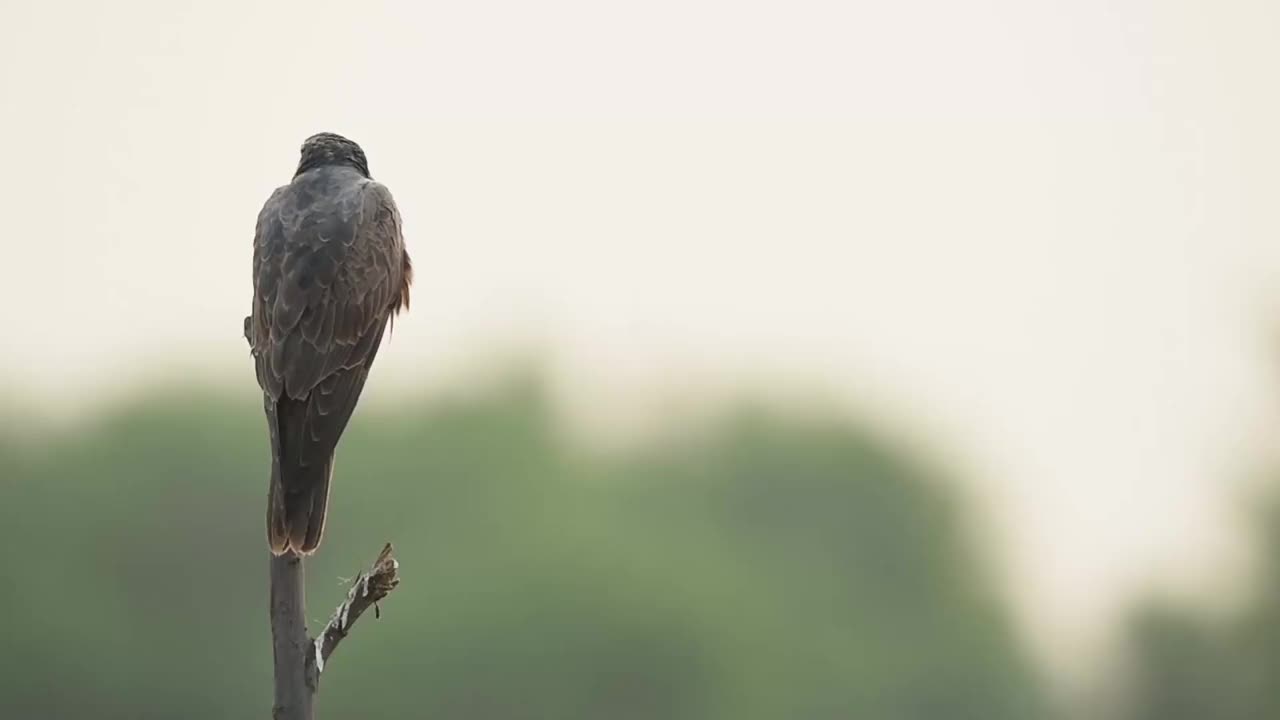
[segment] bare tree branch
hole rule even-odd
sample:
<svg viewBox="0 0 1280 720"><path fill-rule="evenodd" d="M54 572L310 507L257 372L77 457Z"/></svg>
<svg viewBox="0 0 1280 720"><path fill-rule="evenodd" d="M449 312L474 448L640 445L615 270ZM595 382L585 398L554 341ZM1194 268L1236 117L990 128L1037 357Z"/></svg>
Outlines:
<svg viewBox="0 0 1280 720"><path fill-rule="evenodd" d="M398 561L394 558L392 545L387 543L370 568L355 578L346 598L337 608L322 633L315 639L313 655L318 673L323 671L325 664L338 645L348 634L356 621L372 605L377 615L376 604L388 595L399 584Z"/></svg>
<svg viewBox="0 0 1280 720"><path fill-rule="evenodd" d="M368 570L357 575L345 599L338 607L320 635L311 640L306 629L302 558L292 553L271 557L271 613L275 674L275 697L272 716L276 720L312 720L314 701L320 674L336 647L349 633L355 622L371 606L377 611L377 604L399 584L398 563L394 557L392 545L388 542Z"/></svg>
<svg viewBox="0 0 1280 720"><path fill-rule="evenodd" d="M291 552L283 555L271 557L270 572L270 612L273 641L275 694L272 717L276 720L311 720L314 690L308 669L310 657L311 642L306 628L304 578L302 559Z"/></svg>

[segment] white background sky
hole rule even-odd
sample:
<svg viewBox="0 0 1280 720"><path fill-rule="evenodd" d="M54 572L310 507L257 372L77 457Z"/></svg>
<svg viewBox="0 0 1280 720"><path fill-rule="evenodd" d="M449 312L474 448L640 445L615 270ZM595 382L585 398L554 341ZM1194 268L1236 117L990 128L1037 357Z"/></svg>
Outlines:
<svg viewBox="0 0 1280 720"><path fill-rule="evenodd" d="M982 493L998 553L1030 628L1058 661L1089 647L1130 594L1154 578L1212 589L1232 564L1240 481L1271 444L1277 364L1270 331L1280 323L1278 222L1280 6L1268 1L1013 0L868 2L645 2L641 3L5 3L0 11L0 201L4 206L0 368L24 394L70 408L110 386L123 368L189 366L248 373L239 320L248 309L250 240L256 211L272 188L289 180L302 138L325 129L358 139L401 206L418 272L413 313L400 323L368 394L392 399L396 386L438 382L514 337L546 346L575 406L590 414L643 409L652 389L762 381L783 394L832 392L851 406L879 407L963 460Z"/></svg>

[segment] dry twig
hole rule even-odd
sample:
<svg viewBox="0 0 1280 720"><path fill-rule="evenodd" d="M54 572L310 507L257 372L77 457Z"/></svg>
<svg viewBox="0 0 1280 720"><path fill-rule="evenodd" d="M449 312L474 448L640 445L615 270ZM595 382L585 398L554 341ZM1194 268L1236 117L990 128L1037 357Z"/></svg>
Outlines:
<svg viewBox="0 0 1280 720"><path fill-rule="evenodd" d="M320 675L333 652L365 611L372 606L378 616L378 604L399 584L398 563L393 554L393 546L388 542L368 570L356 576L345 599L337 608L322 632L313 640L307 634L302 559L292 554L271 557L271 618L275 671L275 699L273 714L274 720L311 720Z"/></svg>

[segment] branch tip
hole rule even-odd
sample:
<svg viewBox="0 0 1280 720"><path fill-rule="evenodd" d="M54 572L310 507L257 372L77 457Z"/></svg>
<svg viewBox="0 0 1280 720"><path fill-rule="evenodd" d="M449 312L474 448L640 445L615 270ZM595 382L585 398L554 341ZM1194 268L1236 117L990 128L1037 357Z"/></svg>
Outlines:
<svg viewBox="0 0 1280 720"><path fill-rule="evenodd" d="M315 651L315 665L318 673L322 671L327 660L358 619L370 606L374 607L375 617L380 618L379 602L398 586L400 580L398 574L399 564L393 554L393 545L387 542L368 570L358 574L352 582L346 598L337 608L321 634L314 639Z"/></svg>

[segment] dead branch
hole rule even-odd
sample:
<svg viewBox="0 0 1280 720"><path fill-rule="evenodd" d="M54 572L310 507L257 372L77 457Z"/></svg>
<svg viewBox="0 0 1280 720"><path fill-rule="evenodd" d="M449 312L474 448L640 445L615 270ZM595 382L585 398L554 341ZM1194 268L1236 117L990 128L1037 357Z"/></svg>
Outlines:
<svg viewBox="0 0 1280 720"><path fill-rule="evenodd" d="M273 643L274 677L274 692L273 719L278 720L311 720L314 690L308 669L311 643L307 631L305 617L305 596L302 558L289 553L271 558L270 579L270 612Z"/></svg>
<svg viewBox="0 0 1280 720"><path fill-rule="evenodd" d="M271 618L275 671L275 698L273 713L274 720L312 720L315 694L318 688L319 678L336 647L350 632L356 621L372 605L378 613L377 604L399 584L398 563L394 557L392 545L388 542L368 570L358 574L353 581L346 598L337 608L322 632L314 640L309 637L306 628L302 559L291 553L271 558Z"/></svg>
<svg viewBox="0 0 1280 720"><path fill-rule="evenodd" d="M317 673L323 672L324 666L338 645L347 635L354 624L369 607L373 606L377 615L377 603L387 596L399 584L398 561L394 558L392 545L387 543L368 571L360 573L353 581L346 599L338 606L322 633L314 641L314 651Z"/></svg>

